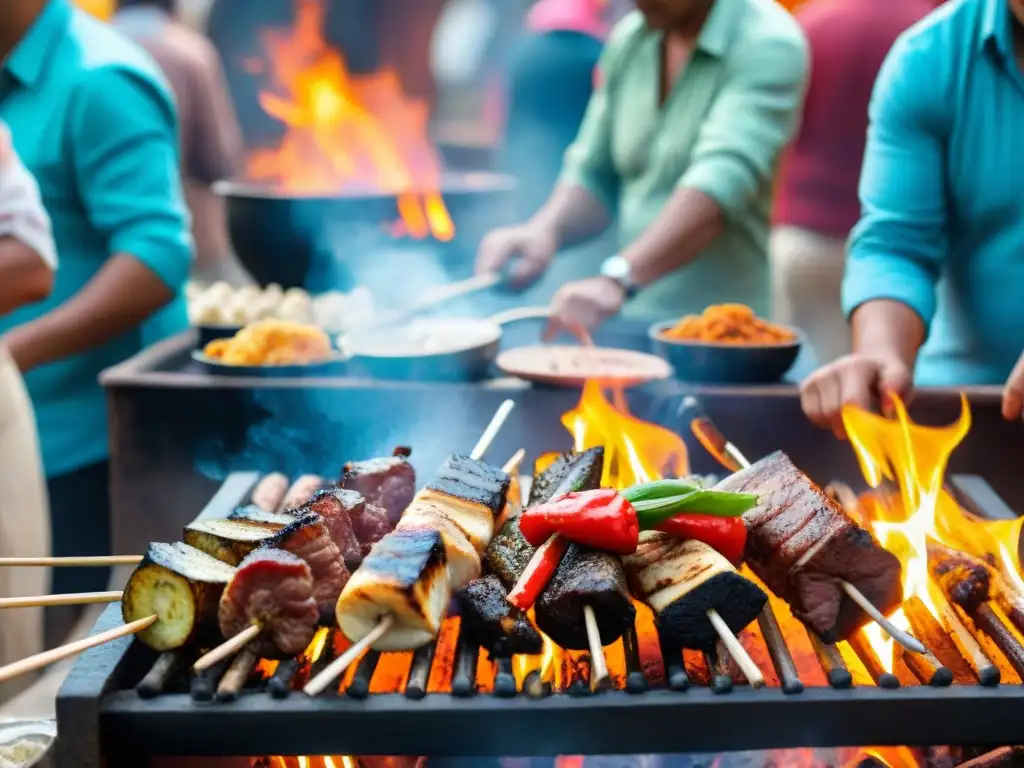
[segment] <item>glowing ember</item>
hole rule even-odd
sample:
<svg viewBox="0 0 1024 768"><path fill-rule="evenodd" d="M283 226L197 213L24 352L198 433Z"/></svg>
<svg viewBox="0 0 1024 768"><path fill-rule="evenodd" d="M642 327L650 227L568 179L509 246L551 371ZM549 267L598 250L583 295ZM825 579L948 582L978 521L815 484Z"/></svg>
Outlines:
<svg viewBox="0 0 1024 768"><path fill-rule="evenodd" d="M454 227L440 193L441 167L437 152L428 137L428 109L426 103L407 97L396 73L390 69L367 75L351 75L342 54L327 43L322 34L326 13L325 0L297 0L297 15L293 28L266 30L262 38L270 82L258 95L263 111L283 124L285 132L277 147L252 151L247 163L247 177L252 180L293 195L321 195L383 193L396 195L402 231L417 239L431 236L446 242L454 236Z"/></svg>

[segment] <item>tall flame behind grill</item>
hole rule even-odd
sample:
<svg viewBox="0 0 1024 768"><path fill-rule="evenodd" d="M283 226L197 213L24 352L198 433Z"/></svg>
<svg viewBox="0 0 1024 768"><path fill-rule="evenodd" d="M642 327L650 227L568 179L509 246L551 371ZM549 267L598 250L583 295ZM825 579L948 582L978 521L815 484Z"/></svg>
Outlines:
<svg viewBox="0 0 1024 768"><path fill-rule="evenodd" d="M322 195L387 193L396 195L404 233L416 238L431 236L446 242L454 237L454 227L441 195L441 162L428 136L428 105L406 96L396 71L387 70L365 75L350 74L343 55L324 40L325 0L296 0L296 19L292 28L267 30L261 35L267 58L249 63L252 74L268 74L269 80L258 97L264 111L284 125L284 134L277 147L252 151L247 161L247 179L293 195Z"/></svg>

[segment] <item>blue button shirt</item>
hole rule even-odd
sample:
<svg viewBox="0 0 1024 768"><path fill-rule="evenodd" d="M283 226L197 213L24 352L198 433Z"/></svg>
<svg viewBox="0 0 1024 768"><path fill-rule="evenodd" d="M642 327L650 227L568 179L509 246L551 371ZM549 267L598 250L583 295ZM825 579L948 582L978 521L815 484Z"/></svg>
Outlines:
<svg viewBox="0 0 1024 768"><path fill-rule="evenodd" d="M1012 19L1007 0L952 0L901 36L891 51L877 81L870 110L870 126L860 188L863 216L851 236L842 297L847 313L866 301L883 298L900 301L918 312L931 330L916 370L917 382L929 385L1002 384L1024 348L1024 76L1014 57Z"/></svg>
<svg viewBox="0 0 1024 768"><path fill-rule="evenodd" d="M112 254L129 254L140 260L177 293L175 301L139 328L94 350L32 370L25 378L35 407L46 473L50 478L101 460L108 456L106 401L97 378L101 370L138 352L144 345L187 327L182 289L192 263L188 220L178 173L176 116L169 88L148 56L108 27L70 6L67 0L52 0L4 64L0 76L0 119L9 125L17 152L39 183L42 198L50 216L61 263L50 299L0 319L0 333L43 314L66 301L88 283Z"/></svg>

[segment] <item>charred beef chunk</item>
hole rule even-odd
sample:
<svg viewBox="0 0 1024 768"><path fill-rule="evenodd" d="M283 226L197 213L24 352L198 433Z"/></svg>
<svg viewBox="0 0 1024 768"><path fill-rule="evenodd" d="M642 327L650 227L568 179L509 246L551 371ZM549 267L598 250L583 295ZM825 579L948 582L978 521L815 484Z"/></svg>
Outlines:
<svg viewBox="0 0 1024 768"><path fill-rule="evenodd" d="M496 518L504 508L510 482L508 474L501 470L464 455L453 454L446 459L435 478L425 488L475 504L480 504L488 508Z"/></svg>
<svg viewBox="0 0 1024 768"><path fill-rule="evenodd" d="M615 642L634 622L635 614L622 565L617 557L573 544L569 548L552 579L536 603L535 614L538 628L560 646L570 650L585 650L589 648L583 608L588 605L594 610L603 646Z"/></svg>
<svg viewBox="0 0 1024 768"><path fill-rule="evenodd" d="M971 614L984 602L989 599L991 586L991 572L987 564L962 552L943 546L930 540L927 545L929 572L950 600Z"/></svg>
<svg viewBox="0 0 1024 768"><path fill-rule="evenodd" d="M840 582L844 580L854 585L885 614L894 610L903 599L899 560L882 547L782 453L777 452L719 483L718 489L757 493L759 504L743 516L748 532L746 552L747 563L770 589L790 604L795 615L816 631L827 642L844 639L865 624L869 617L845 595Z"/></svg>
<svg viewBox="0 0 1024 768"><path fill-rule="evenodd" d="M351 517L353 528L359 541L363 559L369 553L375 543L380 540L393 529L385 509L378 505L366 502L358 513L354 511Z"/></svg>
<svg viewBox="0 0 1024 768"><path fill-rule="evenodd" d="M459 595L459 602L464 631L493 656L507 656L517 654L538 654L542 649L541 637L525 615L507 601L507 591L495 575L488 575L471 582Z"/></svg>
<svg viewBox="0 0 1024 768"><path fill-rule="evenodd" d="M250 554L243 560L221 598L219 608L219 622L222 634L227 638L235 636L253 624L261 626L263 631L251 647L262 657L274 659L290 658L304 651L313 639L321 613L313 594L313 578L309 565L295 555L283 550L261 549Z"/></svg>
<svg viewBox="0 0 1024 768"><path fill-rule="evenodd" d="M340 486L361 493L368 502L384 508L392 526L396 524L415 495L416 478L414 469L407 461L406 455L398 455L391 457L382 457L345 464Z"/></svg>
<svg viewBox="0 0 1024 768"><path fill-rule="evenodd" d="M340 551L332 539L323 519L319 515L307 514L296 519L294 523L276 534L267 542L266 547L283 549L299 557L309 565L314 583L313 592L320 611L322 622L332 622L337 599L349 578L349 573L344 564Z"/></svg>
<svg viewBox="0 0 1024 768"><path fill-rule="evenodd" d="M322 517L330 535L343 557L347 568L353 571L362 560L362 552L359 541L354 530L352 512L355 507L365 507L365 499L358 493L337 488L321 489L298 510L297 514L316 514Z"/></svg>

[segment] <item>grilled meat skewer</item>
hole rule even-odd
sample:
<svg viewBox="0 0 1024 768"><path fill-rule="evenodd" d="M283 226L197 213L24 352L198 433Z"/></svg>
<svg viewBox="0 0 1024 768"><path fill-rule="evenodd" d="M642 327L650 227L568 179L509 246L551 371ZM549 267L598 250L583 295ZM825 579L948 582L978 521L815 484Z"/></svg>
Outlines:
<svg viewBox="0 0 1024 768"><path fill-rule="evenodd" d="M270 513L276 512L283 503L289 487L289 480L283 473L276 472L264 476L257 484L251 493L251 503L264 511Z"/></svg>
<svg viewBox="0 0 1024 768"><path fill-rule="evenodd" d="M144 644L160 652L174 650L187 644L212 642L219 636L217 615L221 595L235 573L235 568L183 543L152 543L129 579L122 596L122 615L126 624L156 614L160 619L136 635Z"/></svg>
<svg viewBox="0 0 1024 768"><path fill-rule="evenodd" d="M758 505L743 516L748 532L746 559L749 566L772 591L791 605L795 616L818 633L824 642L833 642L847 638L867 623L869 617L844 591L843 582L851 584L883 614L891 613L902 601L901 567L898 559L878 544L869 532L859 526L782 452L776 452L722 481L716 487L723 490L756 493L759 499Z"/></svg>
<svg viewBox="0 0 1024 768"><path fill-rule="evenodd" d="M542 648L542 640L524 613L507 601L508 592L517 582L533 556L535 549L522 535L517 516L509 516L484 552L484 565L489 575L473 581L458 595L465 627L476 642L495 656L523 653L538 653ZM599 448L582 454L564 454L543 472L539 473L532 484L529 504L538 504L565 493L596 487L600 481L604 451Z"/></svg>
<svg viewBox="0 0 1024 768"><path fill-rule="evenodd" d="M248 647L263 658L286 659L302 653L313 640L321 612L314 596L314 580L309 564L295 555L283 549L259 549L246 557L238 567L219 601L218 616L221 633L225 637L233 637L252 625L261 626L261 634Z"/></svg>
<svg viewBox="0 0 1024 768"><path fill-rule="evenodd" d="M296 509L313 496L319 490L328 484L323 478L317 475L308 474L301 476L290 486L279 507L276 511L285 512Z"/></svg>
<svg viewBox="0 0 1024 768"><path fill-rule="evenodd" d="M338 625L350 640L357 643L371 633L385 617L391 617L390 629L371 646L377 650L412 650L430 641L437 634L453 588L464 586L480 569L480 553L488 544L496 517L504 508L509 482L507 473L465 456L452 454L442 466L436 478L417 494L394 530L376 544L341 594L336 607Z"/></svg>
<svg viewBox="0 0 1024 768"><path fill-rule="evenodd" d="M927 557L929 573L950 600L965 610L969 615L973 615L978 606L990 599L992 580L991 570L987 564L962 552L945 546L929 538L927 542Z"/></svg>
<svg viewBox="0 0 1024 768"><path fill-rule="evenodd" d="M720 636L707 616L709 610L715 609L733 633L737 633L757 618L767 601L767 595L755 584L742 576L728 560L708 545L694 540L683 540L655 531L642 532L636 553L622 558L633 593L655 611L659 631L677 647L708 651L715 648Z"/></svg>

